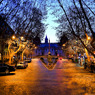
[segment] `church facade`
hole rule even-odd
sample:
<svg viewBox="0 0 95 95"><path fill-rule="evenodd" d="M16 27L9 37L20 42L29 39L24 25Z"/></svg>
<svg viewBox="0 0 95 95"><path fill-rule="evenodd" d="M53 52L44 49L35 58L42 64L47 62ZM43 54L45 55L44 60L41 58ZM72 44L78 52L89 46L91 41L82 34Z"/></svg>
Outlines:
<svg viewBox="0 0 95 95"><path fill-rule="evenodd" d="M59 43L50 43L50 40L49 42L47 37L46 35L45 42L46 43L41 43L35 51L34 55L37 56L49 55L48 54L50 51L51 55L53 55L64 56L64 53L62 49L60 48L62 47L57 44Z"/></svg>

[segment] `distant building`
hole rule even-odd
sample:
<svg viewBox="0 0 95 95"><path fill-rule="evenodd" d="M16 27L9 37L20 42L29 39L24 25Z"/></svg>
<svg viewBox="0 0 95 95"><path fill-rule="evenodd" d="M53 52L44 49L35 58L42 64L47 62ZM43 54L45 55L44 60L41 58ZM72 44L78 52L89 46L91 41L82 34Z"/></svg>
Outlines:
<svg viewBox="0 0 95 95"><path fill-rule="evenodd" d="M13 29L9 26L2 16L0 16L0 38L2 35L4 40L5 39L13 35L14 33Z"/></svg>
<svg viewBox="0 0 95 95"><path fill-rule="evenodd" d="M48 37L46 35L45 39L45 43L41 43L38 47L39 48L35 49L35 52L33 56L39 56L44 55L48 55L49 50L50 51L51 53L51 55L55 55L64 56L64 53L62 49L61 50L61 45L60 47L58 43L50 43L50 41L48 41ZM50 45L50 49L49 49L49 45Z"/></svg>

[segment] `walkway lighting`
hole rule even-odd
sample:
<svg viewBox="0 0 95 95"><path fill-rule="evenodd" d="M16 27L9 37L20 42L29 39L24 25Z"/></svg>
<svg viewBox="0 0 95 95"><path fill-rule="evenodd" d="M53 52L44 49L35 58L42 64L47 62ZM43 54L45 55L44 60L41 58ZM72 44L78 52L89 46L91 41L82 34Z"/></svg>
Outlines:
<svg viewBox="0 0 95 95"><path fill-rule="evenodd" d="M21 40L24 40L24 38L25 37L21 36Z"/></svg>
<svg viewBox="0 0 95 95"><path fill-rule="evenodd" d="M64 46L65 46L65 44L61 45Z"/></svg>
<svg viewBox="0 0 95 95"><path fill-rule="evenodd" d="M24 49L25 46L26 45L22 45Z"/></svg>
<svg viewBox="0 0 95 95"><path fill-rule="evenodd" d="M90 40L92 38L88 36L87 39L88 40Z"/></svg>
<svg viewBox="0 0 95 95"><path fill-rule="evenodd" d="M16 38L13 34L12 39L13 40Z"/></svg>

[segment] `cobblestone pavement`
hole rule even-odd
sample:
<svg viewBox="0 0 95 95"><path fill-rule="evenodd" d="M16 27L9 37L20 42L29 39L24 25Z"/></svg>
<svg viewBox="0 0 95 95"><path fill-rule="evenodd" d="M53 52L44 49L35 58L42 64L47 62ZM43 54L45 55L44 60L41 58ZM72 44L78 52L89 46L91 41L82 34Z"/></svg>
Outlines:
<svg viewBox="0 0 95 95"><path fill-rule="evenodd" d="M77 67L76 64L72 63L66 59L60 60L59 59L54 69L53 70L49 70L43 65L39 59L33 59L31 63L28 63L28 68L24 69L18 69L14 72L9 74L10 75L0 75L0 95L95 95L95 74L83 69L84 68Z"/></svg>

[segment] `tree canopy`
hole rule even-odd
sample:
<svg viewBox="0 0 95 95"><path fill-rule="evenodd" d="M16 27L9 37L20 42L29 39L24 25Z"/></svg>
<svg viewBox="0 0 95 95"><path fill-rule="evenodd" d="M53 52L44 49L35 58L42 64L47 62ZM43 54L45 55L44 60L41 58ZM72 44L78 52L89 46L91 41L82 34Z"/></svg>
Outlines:
<svg viewBox="0 0 95 95"><path fill-rule="evenodd" d="M40 1L38 0L28 0L30 1L24 0L25 1L19 0L2 0L0 3L0 15L4 16L5 20L15 32L18 35L22 36L22 35L29 39L31 39L35 38L35 37L38 33L39 31L39 37L42 38L43 38L45 30L45 25L42 21L46 19L47 9L46 11L45 5L45 1L41 0Z"/></svg>

